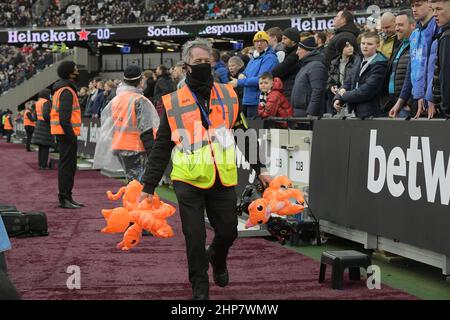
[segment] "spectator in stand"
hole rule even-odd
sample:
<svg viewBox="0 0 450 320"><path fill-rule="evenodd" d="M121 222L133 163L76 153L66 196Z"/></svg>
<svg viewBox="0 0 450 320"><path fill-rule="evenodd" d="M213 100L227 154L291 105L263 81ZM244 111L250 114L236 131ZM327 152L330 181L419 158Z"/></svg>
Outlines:
<svg viewBox="0 0 450 320"><path fill-rule="evenodd" d="M323 112L325 101L325 92L328 72L325 64L324 55L317 49L314 37L309 37L299 42L297 53L301 67L295 78L294 86L291 97L291 104L294 109L294 113L295 117L320 116Z"/></svg>
<svg viewBox="0 0 450 320"><path fill-rule="evenodd" d="M380 108L379 97L382 90L382 84L385 78L387 66L387 60L385 56L377 51L380 41L379 33L373 32L367 32L361 35L361 50L363 54L363 60L352 81L344 84L344 88L340 89L334 100L334 107L339 113L346 102L348 105L348 111L350 114L353 110L357 118L378 117Z"/></svg>
<svg viewBox="0 0 450 320"><path fill-rule="evenodd" d="M246 66L248 66L247 65L253 57L253 53L255 52L255 47L253 46L249 46L251 47L245 47L241 52L242 55L241 58L244 62Z"/></svg>
<svg viewBox="0 0 450 320"><path fill-rule="evenodd" d="M327 44L327 36L325 32L318 32L314 34L314 36L318 50L319 50L322 52L324 52L326 44Z"/></svg>
<svg viewBox="0 0 450 320"><path fill-rule="evenodd" d="M104 81L97 81L97 93L92 105L91 109L92 115L93 118L97 118L100 117L101 112L104 105L105 96L104 95Z"/></svg>
<svg viewBox="0 0 450 320"><path fill-rule="evenodd" d="M441 113L442 117L446 118L450 118L450 0L431 0L433 10L437 25L442 29L438 39L438 57L436 60L436 65L433 82L433 98L436 105L436 109Z"/></svg>
<svg viewBox="0 0 450 320"><path fill-rule="evenodd" d="M410 59L410 43L409 39L411 34L415 28L416 23L411 11L402 11L396 15L396 32L398 40L401 41L401 45L393 54L388 64L387 73L384 89L386 97L384 104L384 111L389 113L389 117L396 117L405 118L411 116L411 100L405 103L401 101L402 108L398 109L393 107L400 98L400 96L407 74L407 70Z"/></svg>
<svg viewBox="0 0 450 320"><path fill-rule="evenodd" d="M211 64L215 81L221 83L228 83L228 71L226 65L223 61L221 61L220 55L220 51L216 49L213 49L212 54L212 60Z"/></svg>
<svg viewBox="0 0 450 320"><path fill-rule="evenodd" d="M87 102L88 102L89 95L88 91L90 90L86 87L82 87L79 92L79 101L81 113L83 115L85 114Z"/></svg>
<svg viewBox="0 0 450 320"><path fill-rule="evenodd" d="M430 66L429 59L435 60L431 52L433 39L439 31L431 9L427 1L423 0L411 0L413 15L418 27L413 32L410 37L410 61L408 65L406 78L399 99L394 106L395 110L399 110L403 107L405 102L409 100L412 94L413 102L411 108L411 115L417 118L428 108L428 104L426 100L427 86L428 84L427 77L431 72L427 69L432 68L434 73L434 66ZM434 110L434 105L431 101L430 106Z"/></svg>
<svg viewBox="0 0 450 320"><path fill-rule="evenodd" d="M300 40L300 31L296 28L288 28L283 31L282 41L284 45L285 54L285 58L283 62L277 66L272 70L272 75L281 79L283 84L285 96L289 99L291 98L292 90L294 84L295 78L300 68L298 55L297 54L298 44Z"/></svg>
<svg viewBox="0 0 450 320"><path fill-rule="evenodd" d="M343 88L345 83L350 82L354 77L357 70L358 70L361 63L361 58L358 53L358 44L355 42L352 43L344 39L340 39L337 44L337 49L340 54L333 59L330 65L327 87L328 100L331 102L336 94L337 94L339 89ZM347 117L348 112L347 108L343 108L339 114ZM329 104L330 108L327 108L327 112L333 114L337 111Z"/></svg>
<svg viewBox="0 0 450 320"><path fill-rule="evenodd" d="M93 114L92 110L94 105L94 102L98 94L97 83L102 80L99 78L97 78L90 81L88 86L89 90L89 95L86 107L85 114L86 117L91 117Z"/></svg>
<svg viewBox="0 0 450 320"><path fill-rule="evenodd" d="M243 60L238 56L234 56L230 58L228 62L229 78L230 80L234 79L232 78L239 79L239 75L243 73L245 69L245 65ZM243 93L243 87L236 87L234 89L238 97L239 101L239 105L242 105Z"/></svg>
<svg viewBox="0 0 450 320"><path fill-rule="evenodd" d="M153 102L157 111L159 116L161 117L163 110L162 100L161 98L165 95L174 91L174 85L171 79L166 66L165 65L161 65L157 67L156 72L157 79L155 85L153 98Z"/></svg>
<svg viewBox="0 0 450 320"><path fill-rule="evenodd" d="M251 60L247 66L243 74L240 75L238 80L233 78L230 83L234 88L239 87L244 87L243 103L244 113L247 117L252 118L257 116L257 109L259 101L259 77L265 72L271 72L273 68L278 65L278 60L274 51L269 45L269 37L267 33L263 31L259 31L254 35L253 42L256 49Z"/></svg>
<svg viewBox="0 0 450 320"><path fill-rule="evenodd" d="M267 34L269 35L269 44L275 52L277 56L279 63L282 63L285 57L284 44L283 46L282 39L283 33L281 29L278 27L274 27L267 30Z"/></svg>
<svg viewBox="0 0 450 320"><path fill-rule="evenodd" d="M154 89L156 81L156 77L153 71L151 70L146 70L148 71L144 71L143 75L144 81L144 89L143 94L146 98L151 100L153 97Z"/></svg>
<svg viewBox="0 0 450 320"><path fill-rule="evenodd" d="M259 88L261 92L259 100L258 110L258 114L261 118L274 117L278 117L285 118L292 117L294 113L293 109L287 98L283 95L283 85L282 81L278 78L273 78L272 73L267 72L262 74L259 80Z"/></svg>
<svg viewBox="0 0 450 320"><path fill-rule="evenodd" d="M346 9L339 11L339 12L334 19L334 28L335 35L329 43L325 50L325 55L327 66L330 64L332 59L338 54L336 45L339 40L343 39L352 43L356 42L356 40L360 33L354 22L354 17L352 13Z"/></svg>
<svg viewBox="0 0 450 320"><path fill-rule="evenodd" d="M116 95L116 88L113 81L111 80L107 80L104 86L104 96L105 98L102 109L103 110L106 106Z"/></svg>
<svg viewBox="0 0 450 320"><path fill-rule="evenodd" d="M398 39L396 34L395 23L395 17L393 13L389 12L385 12L382 16L380 21L382 33L382 39L380 45L379 51L385 55L389 60L395 50L399 47L400 43Z"/></svg>
<svg viewBox="0 0 450 320"><path fill-rule="evenodd" d="M178 62L174 67L172 72L171 77L177 89L180 89L184 84L185 86L186 73L185 66L183 62Z"/></svg>

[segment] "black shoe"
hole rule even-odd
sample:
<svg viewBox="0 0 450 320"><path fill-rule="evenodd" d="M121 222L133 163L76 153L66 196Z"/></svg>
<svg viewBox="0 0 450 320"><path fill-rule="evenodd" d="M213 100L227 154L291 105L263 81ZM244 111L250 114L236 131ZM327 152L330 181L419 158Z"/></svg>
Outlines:
<svg viewBox="0 0 450 320"><path fill-rule="evenodd" d="M85 207L85 205L74 200L73 199L72 197L71 199L69 199L70 202L75 205L79 207Z"/></svg>
<svg viewBox="0 0 450 320"><path fill-rule="evenodd" d="M208 260L211 264L213 271L213 277L214 283L220 287L224 287L228 285L229 281L229 275L226 263L224 267L220 268L219 268L213 263L211 246L209 246L206 251L208 259Z"/></svg>
<svg viewBox="0 0 450 320"><path fill-rule="evenodd" d="M62 199L64 200L60 200L60 204L59 206L60 208L69 209L77 209L81 208L80 206L76 205L68 200L69 199Z"/></svg>

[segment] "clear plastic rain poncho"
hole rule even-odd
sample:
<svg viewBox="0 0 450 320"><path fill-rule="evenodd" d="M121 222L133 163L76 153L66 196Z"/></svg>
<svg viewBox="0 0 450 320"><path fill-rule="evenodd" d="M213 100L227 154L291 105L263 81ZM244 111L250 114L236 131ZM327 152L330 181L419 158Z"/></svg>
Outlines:
<svg viewBox="0 0 450 320"><path fill-rule="evenodd" d="M128 157L137 159L140 152L122 150L112 150L112 143L115 131L115 127L114 120L112 116L112 105L116 98L114 98L103 110L101 114L101 124L100 133L96 145L93 169L105 169L109 171L118 171L122 169L125 169L119 160L120 156ZM157 111L151 102L144 97L139 99L136 105L136 120L138 129L140 133L145 132L154 128L158 129L160 120ZM117 97L127 92L132 92L142 94L142 90L138 88L121 83L117 90ZM122 120L127 124L131 114L129 111L126 116L129 118ZM135 166L141 167L144 165L140 161L136 161ZM128 164L128 169L133 171L132 165Z"/></svg>

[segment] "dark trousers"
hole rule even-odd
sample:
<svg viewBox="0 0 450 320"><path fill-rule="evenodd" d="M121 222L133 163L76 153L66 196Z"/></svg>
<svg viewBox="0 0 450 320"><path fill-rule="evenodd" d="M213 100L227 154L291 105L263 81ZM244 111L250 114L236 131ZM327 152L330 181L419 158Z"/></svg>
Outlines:
<svg viewBox="0 0 450 320"><path fill-rule="evenodd" d="M128 183L134 180L142 181L141 180L145 170L146 158L146 153L135 153L133 154L129 152L128 153L119 151L116 154L123 169Z"/></svg>
<svg viewBox="0 0 450 320"><path fill-rule="evenodd" d="M11 138L13 131L11 130L5 130L6 135L7 139L7 143L11 143Z"/></svg>
<svg viewBox="0 0 450 320"><path fill-rule="evenodd" d="M72 195L72 191L74 183L74 178L77 167L77 141L73 142L64 135L57 135L57 139L59 144L59 151L58 174L59 199L71 199Z"/></svg>
<svg viewBox="0 0 450 320"><path fill-rule="evenodd" d="M26 136L27 134L26 146L26 150L31 151L30 147L31 145L31 141L34 130L34 127L32 126L25 126Z"/></svg>
<svg viewBox="0 0 450 320"><path fill-rule="evenodd" d="M43 168L48 167L49 151L50 148L47 146L42 146L40 145L38 149L38 161L39 167Z"/></svg>
<svg viewBox="0 0 450 320"><path fill-rule="evenodd" d="M182 224L182 228L186 243L188 263L189 279L193 287L209 287L207 270L208 271L209 263L206 254L206 233L204 215L205 208L210 223L214 229L215 235L211 245L213 253L215 252L213 259L214 265L220 268L225 266L229 249L237 237L237 222L236 205L237 199L234 187L226 187L222 186L217 176L215 185L210 189L200 189L183 182L174 181L174 188L178 201Z"/></svg>

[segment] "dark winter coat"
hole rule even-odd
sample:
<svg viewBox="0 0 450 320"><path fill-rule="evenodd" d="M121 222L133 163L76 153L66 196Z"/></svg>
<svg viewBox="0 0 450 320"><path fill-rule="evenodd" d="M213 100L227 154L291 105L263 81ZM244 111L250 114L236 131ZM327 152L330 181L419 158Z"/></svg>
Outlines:
<svg viewBox="0 0 450 320"><path fill-rule="evenodd" d="M361 56L354 54L349 59L345 67L344 76L344 80L341 84L340 77L340 68L341 56L335 57L331 62L329 70L329 75L327 83L327 90L331 92L331 87L336 86L339 88L343 87L345 82L350 81L354 76L356 71L361 63Z"/></svg>
<svg viewBox="0 0 450 320"><path fill-rule="evenodd" d="M43 146L54 147L54 138L51 134L50 127L50 119L51 103L48 99L44 104L42 111L43 115L44 121L40 120L37 120L31 143L36 145Z"/></svg>
<svg viewBox="0 0 450 320"><path fill-rule="evenodd" d="M312 52L307 56L300 60L301 68L296 76L291 98L291 104L294 109L300 109L305 111L307 115L317 116L321 115L325 105L325 95L328 73L323 54L316 50Z"/></svg>
<svg viewBox="0 0 450 320"><path fill-rule="evenodd" d="M383 86L381 85L385 79L387 66L387 59L383 54L379 53L371 62L364 72L360 76L361 65L357 68L357 72L352 80L344 85L344 88L348 91L341 97L338 93L334 99L347 103L349 112L355 111L356 117L363 117L378 116L380 109L380 96Z"/></svg>
<svg viewBox="0 0 450 320"><path fill-rule="evenodd" d="M298 47L296 44L294 47L286 47L285 50L286 55L284 61L274 68L272 72L273 77L277 77L281 79L283 84L284 93L287 98L290 99L292 91L294 84L295 78L300 68L298 56L296 52Z"/></svg>

